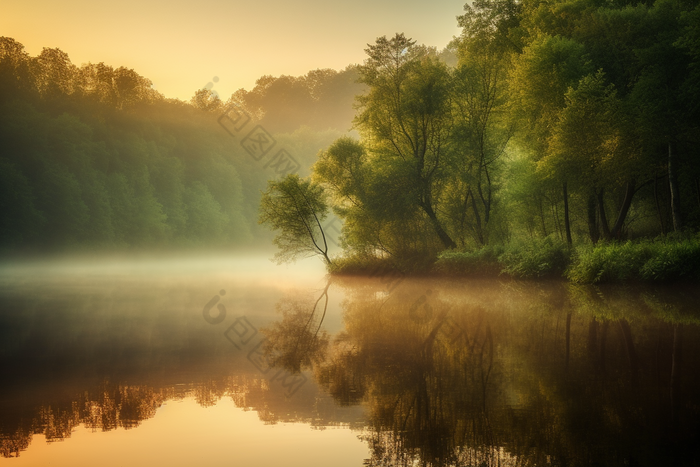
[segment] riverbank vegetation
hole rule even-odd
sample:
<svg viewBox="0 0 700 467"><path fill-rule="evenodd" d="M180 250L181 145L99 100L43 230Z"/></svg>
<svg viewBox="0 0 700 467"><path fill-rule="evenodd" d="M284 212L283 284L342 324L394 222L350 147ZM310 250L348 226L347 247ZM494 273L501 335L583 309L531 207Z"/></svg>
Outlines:
<svg viewBox="0 0 700 467"><path fill-rule="evenodd" d="M696 3L673 0L603 3L584 0L548 1L479 0L467 5L458 20L463 33L447 47L457 59L445 60L446 53L416 43L402 34L380 38L366 49L367 58L357 71L366 91L358 96L354 124L361 138L342 137L320 153L307 182L342 221L343 254L329 261L331 273L355 273L375 269L389 262L403 272L432 272L483 275L496 273L525 278L564 277L579 283L624 280L669 280L697 278L698 229L700 225L700 88L700 28L700 8ZM313 239L326 236L322 226L307 232Z"/></svg>
<svg viewBox="0 0 700 467"><path fill-rule="evenodd" d="M354 273L390 267L404 273L504 274L523 278L564 277L581 283L620 280L672 280L697 277L695 262L700 224L700 5L683 0L602 3L591 0L476 0L457 18L463 33L442 50L419 44L400 33L368 43L365 61L341 71L315 70L299 77L261 77L253 89L236 91L225 103L209 86L197 91L189 102L165 98L133 70L92 63L75 66L64 51L47 48L33 58L13 39L0 37L0 252L43 252L56 250L259 246L277 243L280 261L318 254L332 273ZM243 144L254 128L275 144L274 148ZM259 222L276 231L275 239Z"/></svg>
<svg viewBox="0 0 700 467"><path fill-rule="evenodd" d="M440 255L434 265L432 272L440 274L459 275L501 275L520 279L551 278L565 278L577 283L598 283L628 281L671 281L700 279L700 240L697 236L683 239L662 237L650 240L615 242L600 242L595 245L582 245L571 249L563 242L549 237L518 244L511 244L507 249L487 247L471 252L446 252Z"/></svg>

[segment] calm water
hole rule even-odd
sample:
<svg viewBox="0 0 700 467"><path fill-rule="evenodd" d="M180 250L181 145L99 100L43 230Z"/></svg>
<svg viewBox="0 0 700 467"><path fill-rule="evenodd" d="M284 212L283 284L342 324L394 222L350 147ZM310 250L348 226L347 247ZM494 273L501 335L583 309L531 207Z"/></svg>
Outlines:
<svg viewBox="0 0 700 467"><path fill-rule="evenodd" d="M0 266L0 464L12 466L163 465L361 466L700 465L700 292L692 287L577 287L566 284L405 278L385 272L373 278L327 278L317 261L282 268L257 257L58 261Z"/></svg>

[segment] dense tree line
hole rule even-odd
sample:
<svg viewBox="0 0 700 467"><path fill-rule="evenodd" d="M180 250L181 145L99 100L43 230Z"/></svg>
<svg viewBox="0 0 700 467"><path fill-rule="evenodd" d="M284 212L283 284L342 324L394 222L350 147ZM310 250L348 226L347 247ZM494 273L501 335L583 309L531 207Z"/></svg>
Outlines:
<svg viewBox="0 0 700 467"><path fill-rule="evenodd" d="M130 69L99 64L74 65L62 50L45 48L37 57L28 56L21 44L4 36L0 41L0 244L3 251L44 249L219 245L247 244L262 236L268 244L269 236L256 225L260 193L268 179L280 176L249 155L237 140L223 130L216 120L234 100L275 133L278 147L283 147L298 161L301 174L307 174L318 150L341 134L332 128L349 128L350 118L340 113L323 127L318 115L302 114L308 103L275 102L268 94L288 82L316 82L299 94L308 97L310 92L323 93L315 96L316 108L328 108L353 98L355 90L343 87L352 71L317 70L301 78L263 78L252 92L240 91L225 103L208 89L198 90L189 103L165 98L153 89L150 81ZM297 112L293 125L273 125L275 119L284 118L284 112Z"/></svg>
<svg viewBox="0 0 700 467"><path fill-rule="evenodd" d="M356 66L350 66L339 72L328 69L310 71L304 76L298 77L286 76L274 77L267 75L258 79L254 88L249 91L239 89L232 97L251 114L260 116L261 124L271 131L291 132L303 125L321 131L332 127L343 131L349 130L352 125L354 114L353 104L356 96L364 90L364 86L358 82L358 71Z"/></svg>
<svg viewBox="0 0 700 467"><path fill-rule="evenodd" d="M361 139L341 138L318 156L312 179L323 191L307 186L308 193L328 197L336 214L344 220L343 239L349 252L358 256L392 258L429 258L446 249L472 249L522 238L555 236L567 244L619 240L696 229L700 226L699 94L700 6L696 1L668 0L640 3L622 1L572 0L545 2L537 0L479 0L465 6L465 12L458 20L463 32L448 48L458 56L456 64L448 64L444 52L420 45L400 34L380 38L366 49L367 59L357 70L366 91L359 96L355 125Z"/></svg>
<svg viewBox="0 0 700 467"><path fill-rule="evenodd" d="M697 159L699 129L700 9L696 1L664 0L643 3L594 1L480 0L468 5L458 21L463 33L443 51L420 45L401 34L368 45L366 62L339 71L315 70L302 77L261 77L252 91L239 90L225 102L207 88L197 91L189 103L167 99L153 90L149 81L132 70L99 64L73 65L63 51L48 48L31 58L14 39L0 40L0 157L3 212L0 234L4 246L195 244L240 243L261 233L256 223L260 189L274 176L217 125L216 118L233 104L263 125L298 159L302 178L314 164L311 179L281 183L312 206L329 206L343 222L343 242L348 252L362 256L394 258L434 258L440 251L457 248L468 250L524 238L555 237L564 243L593 243L697 229L700 224L700 166ZM306 239L285 243L298 252L322 252L323 228L317 221ZM360 138L337 137L352 125ZM328 214L311 210L304 215L321 219ZM285 222L263 214L262 220L280 225ZM263 200L276 196L272 185Z"/></svg>

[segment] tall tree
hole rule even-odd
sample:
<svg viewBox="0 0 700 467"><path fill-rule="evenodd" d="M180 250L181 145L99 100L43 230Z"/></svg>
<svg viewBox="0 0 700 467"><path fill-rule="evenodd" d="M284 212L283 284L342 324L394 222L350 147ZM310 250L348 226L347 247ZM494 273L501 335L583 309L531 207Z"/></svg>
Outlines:
<svg viewBox="0 0 700 467"><path fill-rule="evenodd" d="M519 6L510 0L500 1L480 0L471 5L465 5L465 14L457 18L463 30L462 35L456 41L459 60L453 74L452 99L454 106L454 171L459 174L458 188L452 192L457 204L452 210L458 229L464 231L468 208L472 211L470 227L478 244L488 243L489 226L496 197L498 168L512 133L512 125L507 110L507 79L512 55L520 49L519 39L515 33L519 22L518 16Z"/></svg>
<svg viewBox="0 0 700 467"><path fill-rule="evenodd" d="M445 248L453 248L457 245L447 232L438 213L442 173L445 169L448 150L448 139L451 122L449 92L449 75L446 66L440 62L433 51L418 46L402 34L397 34L392 38L381 37L366 49L368 58L360 69L360 80L369 87L368 92L358 97L360 111L356 122L377 164L405 174L403 189L413 197L413 202L427 217L435 232Z"/></svg>
<svg viewBox="0 0 700 467"><path fill-rule="evenodd" d="M517 58L511 77L511 87L519 119L520 144L529 149L531 155L537 163L548 154L550 138L559 118L560 113L566 105L566 91L578 83L579 79L592 71L592 66L586 54L585 47L577 41L559 36L540 35L531 41ZM576 172L568 170L551 171L549 178L555 180L559 183L564 204L565 224L567 240L571 238L569 212L569 196L572 178L576 177ZM597 227L594 209L592 218L589 215L589 229L592 240L597 240ZM587 196L594 199L596 194L593 189ZM574 153L565 157L577 157Z"/></svg>

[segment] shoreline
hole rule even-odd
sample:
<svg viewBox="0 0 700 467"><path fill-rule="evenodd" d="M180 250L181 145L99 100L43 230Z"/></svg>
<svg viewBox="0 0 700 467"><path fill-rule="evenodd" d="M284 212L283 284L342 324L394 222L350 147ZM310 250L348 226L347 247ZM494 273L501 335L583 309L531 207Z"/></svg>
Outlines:
<svg viewBox="0 0 700 467"><path fill-rule="evenodd" d="M578 284L630 283L641 284L655 284L694 283L700 281L700 237L690 237L683 239L660 238L648 240L602 243L595 245L581 245L569 247L566 243L548 238L506 245L487 246L474 251L460 251L450 250L439 253L436 258L422 258L400 262L368 256L340 257L326 269L331 276L351 275L371 277L376 276L396 275L422 277L453 277L504 278L518 280L554 280Z"/></svg>

